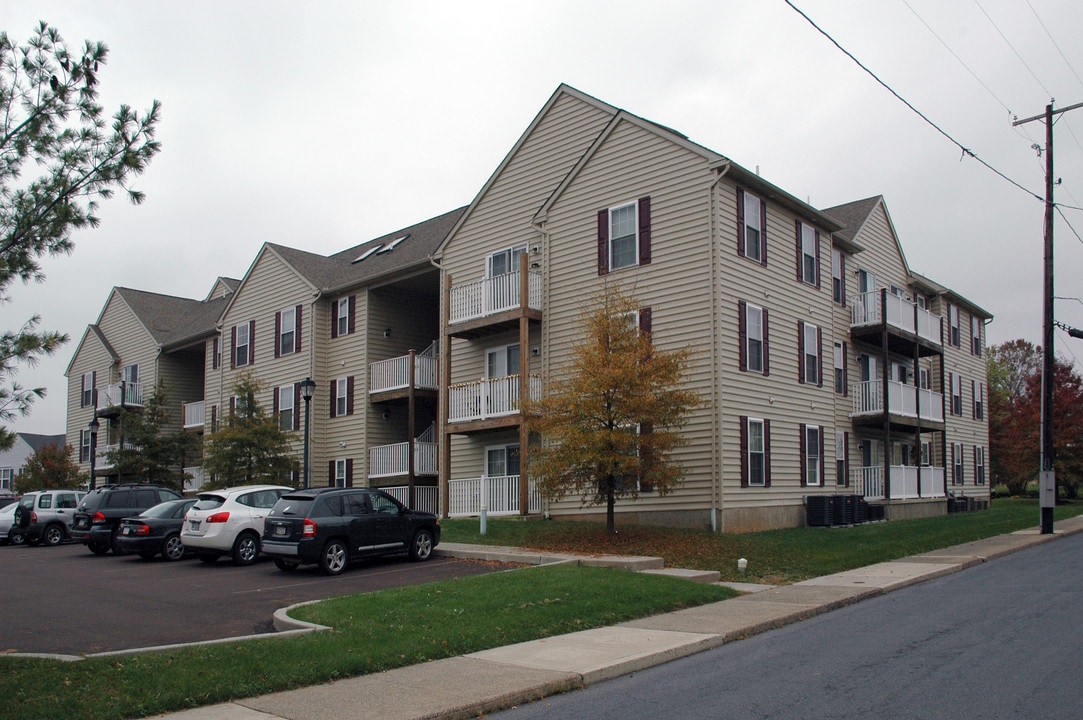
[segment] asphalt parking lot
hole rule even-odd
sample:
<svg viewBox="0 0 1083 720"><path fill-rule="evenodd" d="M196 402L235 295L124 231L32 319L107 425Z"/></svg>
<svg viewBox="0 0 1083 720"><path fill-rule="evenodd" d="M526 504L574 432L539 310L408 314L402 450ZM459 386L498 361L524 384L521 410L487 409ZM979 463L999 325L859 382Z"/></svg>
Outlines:
<svg viewBox="0 0 1083 720"><path fill-rule="evenodd" d="M148 562L136 556L93 555L82 544L66 544L55 547L0 546L0 652L82 654L240 636L273 631L271 620L275 610L299 602L487 573L510 566L438 557L419 564L400 559L379 560L353 565L338 577L325 577L312 565L287 574L263 557L250 567L235 567L225 558L211 566L194 558L170 563L157 558Z"/></svg>

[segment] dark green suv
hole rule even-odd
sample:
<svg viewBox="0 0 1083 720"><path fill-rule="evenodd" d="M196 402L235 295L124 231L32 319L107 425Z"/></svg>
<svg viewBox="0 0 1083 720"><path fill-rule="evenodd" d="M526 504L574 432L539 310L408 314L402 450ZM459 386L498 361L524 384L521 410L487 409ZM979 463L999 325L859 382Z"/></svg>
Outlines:
<svg viewBox="0 0 1083 720"><path fill-rule="evenodd" d="M115 554L124 554L117 539L119 525L122 518L138 515L147 509L161 502L182 498L180 494L171 489L155 485L143 484L120 484L102 486L90 492L83 498L75 512L71 535L76 542L83 542L94 554L106 554L111 548Z"/></svg>

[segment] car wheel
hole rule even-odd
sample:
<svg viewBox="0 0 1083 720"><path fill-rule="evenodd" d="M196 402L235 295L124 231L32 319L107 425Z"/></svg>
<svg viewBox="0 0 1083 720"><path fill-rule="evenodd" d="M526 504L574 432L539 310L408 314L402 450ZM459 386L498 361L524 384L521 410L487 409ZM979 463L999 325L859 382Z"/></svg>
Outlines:
<svg viewBox="0 0 1083 720"><path fill-rule="evenodd" d="M238 536L233 545L231 553L232 558L235 565L245 566L253 564L256 560L259 554L260 548L260 541L259 536L251 532L243 532Z"/></svg>
<svg viewBox="0 0 1083 720"><path fill-rule="evenodd" d="M284 571L295 571L299 567L299 563L276 558L274 562L277 568Z"/></svg>
<svg viewBox="0 0 1083 720"><path fill-rule="evenodd" d="M182 559L185 551L179 534L174 533L167 536L163 542L161 553L164 559L168 561L176 561Z"/></svg>
<svg viewBox="0 0 1083 720"><path fill-rule="evenodd" d="M433 549L433 537L430 530L422 529L417 531L411 543L409 555L412 561L423 561L427 560L431 557Z"/></svg>
<svg viewBox="0 0 1083 720"><path fill-rule="evenodd" d="M203 562L209 564L213 564L217 562L219 556L218 553L210 552L204 552L198 554L199 559Z"/></svg>
<svg viewBox="0 0 1083 720"><path fill-rule="evenodd" d="M105 544L95 543L87 543L88 549L93 553L98 555L102 555L106 554L110 550L109 545Z"/></svg>
<svg viewBox="0 0 1083 720"><path fill-rule="evenodd" d="M62 527L56 524L50 524L45 530L42 537L43 541L46 546L55 546L61 543L65 537L65 533Z"/></svg>
<svg viewBox="0 0 1083 720"><path fill-rule="evenodd" d="M330 540L324 548L319 557L319 566L322 572L327 575L337 575L342 573L347 563L347 548L340 540Z"/></svg>
<svg viewBox="0 0 1083 720"><path fill-rule="evenodd" d="M9 531L9 535L8 540L10 544L15 545L21 545L25 543L25 535L19 530L14 528Z"/></svg>

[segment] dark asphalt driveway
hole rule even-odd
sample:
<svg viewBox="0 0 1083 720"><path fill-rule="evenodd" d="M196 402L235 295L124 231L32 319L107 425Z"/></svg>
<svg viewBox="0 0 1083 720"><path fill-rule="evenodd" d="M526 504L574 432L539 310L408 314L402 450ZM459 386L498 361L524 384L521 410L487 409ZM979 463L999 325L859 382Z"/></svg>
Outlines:
<svg viewBox="0 0 1083 720"><path fill-rule="evenodd" d="M159 559L145 561L136 556L96 556L78 543L54 547L0 546L0 652L24 652L80 654L239 636L273 631L271 620L275 610L299 602L486 573L510 566L435 557L425 563L411 563L404 559L380 560L354 565L339 577L324 577L314 566L289 573L278 570L270 560L262 559L250 567L236 567L224 559L211 566L193 558L169 564Z"/></svg>

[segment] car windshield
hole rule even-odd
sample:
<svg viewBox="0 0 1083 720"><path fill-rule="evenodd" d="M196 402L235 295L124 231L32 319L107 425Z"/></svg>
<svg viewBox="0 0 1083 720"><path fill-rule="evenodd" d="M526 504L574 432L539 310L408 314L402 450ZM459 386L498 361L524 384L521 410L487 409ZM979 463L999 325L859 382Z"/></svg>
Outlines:
<svg viewBox="0 0 1083 720"><path fill-rule="evenodd" d="M212 494L200 494L197 501L192 509L199 510L209 510L218 508L225 502L225 498L223 496Z"/></svg>
<svg viewBox="0 0 1083 720"><path fill-rule="evenodd" d="M150 508L142 512L140 516L149 517L161 518L170 517L175 513L177 505L177 501L166 501Z"/></svg>

